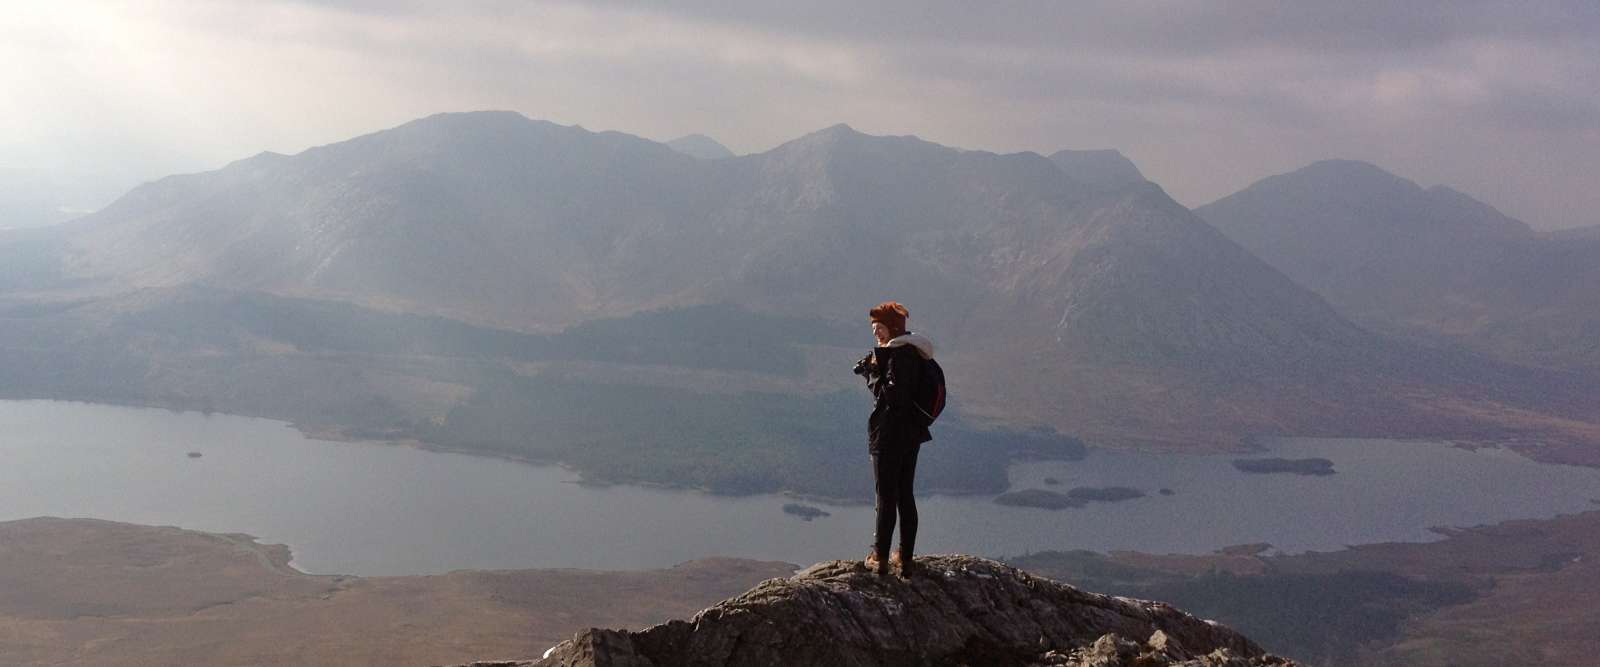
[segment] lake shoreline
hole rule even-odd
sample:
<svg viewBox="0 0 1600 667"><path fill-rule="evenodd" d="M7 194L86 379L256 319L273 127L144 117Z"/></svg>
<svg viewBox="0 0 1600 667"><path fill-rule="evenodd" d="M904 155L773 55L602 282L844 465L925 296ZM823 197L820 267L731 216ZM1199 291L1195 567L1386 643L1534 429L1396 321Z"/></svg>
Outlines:
<svg viewBox="0 0 1600 667"><path fill-rule="evenodd" d="M0 472L0 506L11 506L4 518L46 515L79 516L228 533L236 528L294 547L293 566L307 572L383 575L440 573L460 569L571 567L629 570L666 566L711 554L796 560L851 557L871 535L871 503L793 493L722 495L682 485L601 484L560 463L447 449L412 440L375 440L268 419L60 401L5 401L0 410L20 439L0 443L0 455L15 464ZM1271 542L1287 553L1336 549L1344 545L1438 540L1437 526L1469 526L1521 518L1541 518L1592 506L1599 475L1588 469L1535 463L1505 448L1467 450L1451 444L1289 439L1259 443L1285 458L1323 457L1338 462L1339 475L1308 477L1240 473L1226 454L1171 454L1092 448L1079 460L1024 460L1007 467L1008 490L1050 487L1047 478L1082 495L1123 487L1120 502L1092 502L1064 513L995 505L996 494L919 493L925 550L995 555L1058 549L1204 554L1236 544ZM1425 513L1396 513L1415 493L1442 494ZM1329 532L1303 520L1339 507L1341 529ZM801 522L782 509L799 501L829 513ZM837 474L869 475L864 455L859 466L841 460ZM1498 488L1460 479L1501 479ZM1588 486L1573 500L1573 480Z"/></svg>

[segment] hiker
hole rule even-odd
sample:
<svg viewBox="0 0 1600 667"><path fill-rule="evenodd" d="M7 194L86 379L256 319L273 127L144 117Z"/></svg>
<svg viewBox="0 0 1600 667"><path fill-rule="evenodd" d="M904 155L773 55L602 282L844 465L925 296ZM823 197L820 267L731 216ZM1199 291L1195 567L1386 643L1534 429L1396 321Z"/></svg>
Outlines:
<svg viewBox="0 0 1600 667"><path fill-rule="evenodd" d="M868 421L868 448L872 463L876 496L876 520L874 542L865 561L866 566L880 575L888 574L891 566L898 567L908 577L914 567L913 557L918 518L913 492L915 469L921 443L932 440L928 427L932 420L913 400L924 377L925 361L933 358L933 345L928 338L906 330L907 309L897 302L887 301L869 310L876 347L856 365L855 372L865 378L874 398L874 406ZM888 552L898 516L900 526L899 548L891 556Z"/></svg>

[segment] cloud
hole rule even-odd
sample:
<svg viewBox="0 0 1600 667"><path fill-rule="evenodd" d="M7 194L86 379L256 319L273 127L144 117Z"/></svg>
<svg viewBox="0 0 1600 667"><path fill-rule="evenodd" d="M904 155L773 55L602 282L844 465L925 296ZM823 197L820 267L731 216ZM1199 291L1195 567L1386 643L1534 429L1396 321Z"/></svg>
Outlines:
<svg viewBox="0 0 1600 667"><path fill-rule="evenodd" d="M1600 2L1355 1L1335 3L1016 2L595 2L222 2L54 3L23 7L0 31L0 86L16 92L0 103L0 166L21 156L91 155L166 168L207 168L266 149L293 152L441 111L507 107L537 118L664 138L703 131L740 152L761 150L838 121L880 134L913 134L951 145L1007 151L1113 147L1121 149L1184 202L1199 205L1263 177L1327 157L1366 158L1424 183L1447 182L1538 224L1580 224L1579 211L1600 209L1600 197L1575 174L1600 173L1600 70Z"/></svg>

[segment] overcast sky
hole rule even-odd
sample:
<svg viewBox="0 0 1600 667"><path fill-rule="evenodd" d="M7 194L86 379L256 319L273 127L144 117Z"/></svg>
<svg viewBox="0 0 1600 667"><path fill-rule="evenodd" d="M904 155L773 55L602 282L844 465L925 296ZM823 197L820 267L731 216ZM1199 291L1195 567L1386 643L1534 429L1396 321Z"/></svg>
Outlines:
<svg viewBox="0 0 1600 667"><path fill-rule="evenodd" d="M1392 2L924 2L867 4L863 2L502 3L304 2L0 2L0 174L51 173L60 182L85 175L118 188L174 172L207 170L264 150L293 153L443 111L512 109L534 118L667 140L693 131L708 134L740 153L760 151L840 121L872 134L911 134L946 145L1001 152L1116 147L1184 204L1197 207L1270 175L1334 157L1369 161L1425 185L1450 184L1542 229L1600 223L1600 2Z"/></svg>

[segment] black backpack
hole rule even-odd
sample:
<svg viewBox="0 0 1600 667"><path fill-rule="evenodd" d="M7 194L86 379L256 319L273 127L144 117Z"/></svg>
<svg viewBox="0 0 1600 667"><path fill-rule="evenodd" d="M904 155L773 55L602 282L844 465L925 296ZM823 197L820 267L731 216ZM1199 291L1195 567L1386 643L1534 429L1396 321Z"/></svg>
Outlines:
<svg viewBox="0 0 1600 667"><path fill-rule="evenodd" d="M944 374L941 367L935 359L925 359L921 382L914 395L914 403L919 411L926 420L928 425L932 425L942 412L945 406L946 398L946 386Z"/></svg>

